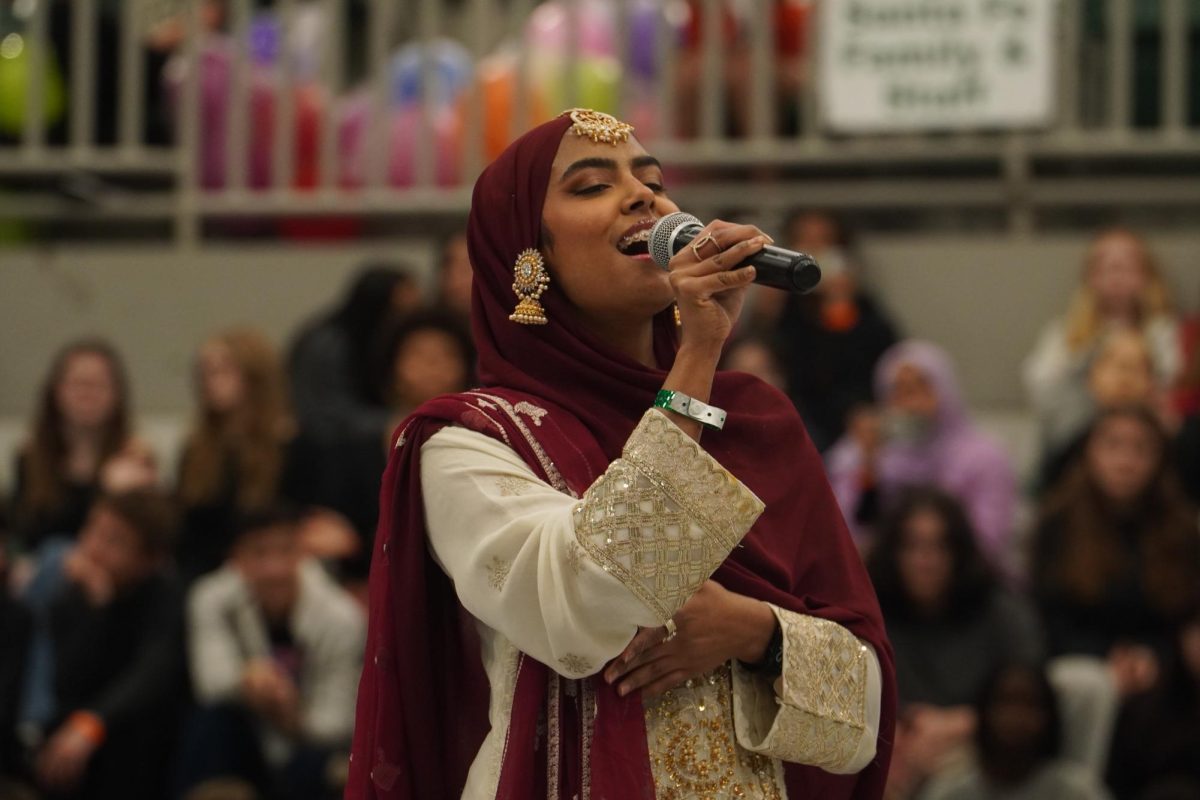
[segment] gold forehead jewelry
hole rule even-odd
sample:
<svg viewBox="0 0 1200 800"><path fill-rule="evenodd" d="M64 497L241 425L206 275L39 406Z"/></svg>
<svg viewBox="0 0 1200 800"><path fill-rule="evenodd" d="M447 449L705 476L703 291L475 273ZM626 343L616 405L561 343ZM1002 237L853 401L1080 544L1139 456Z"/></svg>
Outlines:
<svg viewBox="0 0 1200 800"><path fill-rule="evenodd" d="M578 136L590 138L594 143L605 143L615 145L627 141L634 128L630 125L615 118L608 114L588 109L576 108L563 113L569 115L573 123L571 130Z"/></svg>

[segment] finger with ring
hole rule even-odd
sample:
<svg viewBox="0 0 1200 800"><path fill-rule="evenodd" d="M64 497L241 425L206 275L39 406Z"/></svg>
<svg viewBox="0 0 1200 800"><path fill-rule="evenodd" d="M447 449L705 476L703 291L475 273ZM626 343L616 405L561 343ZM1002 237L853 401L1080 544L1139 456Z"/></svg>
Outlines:
<svg viewBox="0 0 1200 800"><path fill-rule="evenodd" d="M676 624L673 619L668 619L665 623L667 634L663 640L663 642L668 642L675 638L678 632Z"/></svg>
<svg viewBox="0 0 1200 800"><path fill-rule="evenodd" d="M699 250L707 244L712 244L720 252L721 248L714 235L710 232L689 244L698 261L704 260L704 257Z"/></svg>

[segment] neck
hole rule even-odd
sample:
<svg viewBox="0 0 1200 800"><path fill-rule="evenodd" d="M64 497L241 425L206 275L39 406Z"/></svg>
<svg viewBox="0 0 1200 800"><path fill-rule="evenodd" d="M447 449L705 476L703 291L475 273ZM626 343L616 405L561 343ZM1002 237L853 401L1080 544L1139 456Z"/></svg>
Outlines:
<svg viewBox="0 0 1200 800"><path fill-rule="evenodd" d="M103 437L103 431L101 427L78 425L66 421L63 425L64 436L69 446L94 447L99 446Z"/></svg>
<svg viewBox="0 0 1200 800"><path fill-rule="evenodd" d="M601 318L581 315L580 319L586 329L600 340L632 359L646 366L653 368L657 366L653 349L653 319L640 319L634 322L627 318Z"/></svg>
<svg viewBox="0 0 1200 800"><path fill-rule="evenodd" d="M984 770L992 782L1001 786L1011 786L1019 784L1031 776L1036 770L1040 764L1040 760L1034 753L1023 750L1005 752L1002 757L995 757L985 760Z"/></svg>

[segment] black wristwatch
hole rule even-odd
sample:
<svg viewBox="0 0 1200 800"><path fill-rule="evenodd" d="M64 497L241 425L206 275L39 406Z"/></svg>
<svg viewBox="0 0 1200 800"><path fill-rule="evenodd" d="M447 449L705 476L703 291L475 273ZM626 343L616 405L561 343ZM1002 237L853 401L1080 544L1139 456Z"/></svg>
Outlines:
<svg viewBox="0 0 1200 800"><path fill-rule="evenodd" d="M781 676L783 671L783 634L781 626L777 622L772 636L761 660L751 664L740 662L746 670L772 678Z"/></svg>

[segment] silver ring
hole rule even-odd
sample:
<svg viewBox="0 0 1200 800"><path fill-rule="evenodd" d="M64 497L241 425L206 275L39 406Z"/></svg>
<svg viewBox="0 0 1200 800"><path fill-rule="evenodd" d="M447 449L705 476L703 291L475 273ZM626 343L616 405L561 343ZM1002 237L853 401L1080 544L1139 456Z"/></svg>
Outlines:
<svg viewBox="0 0 1200 800"><path fill-rule="evenodd" d="M664 643L672 640L678 633L676 624L673 619L667 619L664 625L667 631L667 635L663 640Z"/></svg>

